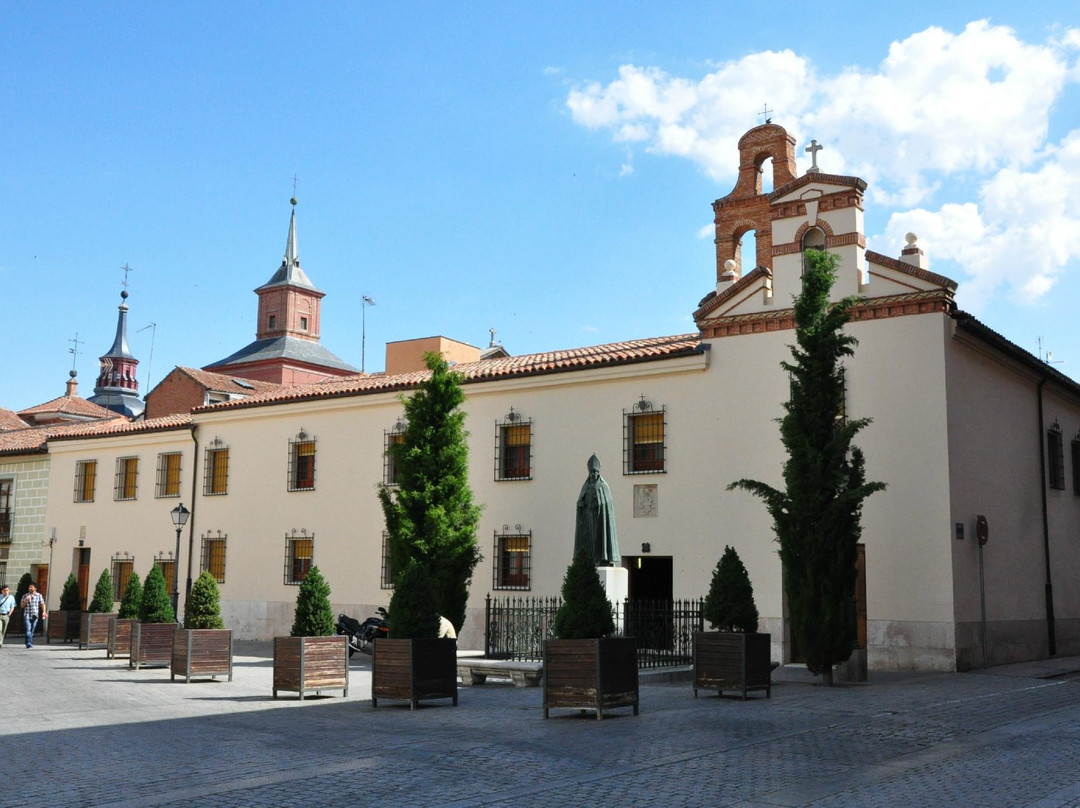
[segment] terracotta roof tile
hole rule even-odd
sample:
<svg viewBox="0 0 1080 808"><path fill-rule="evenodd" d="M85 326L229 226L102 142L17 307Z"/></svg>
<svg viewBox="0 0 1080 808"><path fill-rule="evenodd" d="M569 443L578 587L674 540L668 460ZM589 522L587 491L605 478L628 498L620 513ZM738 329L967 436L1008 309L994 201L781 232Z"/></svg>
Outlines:
<svg viewBox="0 0 1080 808"><path fill-rule="evenodd" d="M192 420L190 413L179 413L146 420L101 422L73 424L63 431L48 435L50 440L76 439L90 437L114 436L127 434L186 429L190 427Z"/></svg>
<svg viewBox="0 0 1080 808"><path fill-rule="evenodd" d="M81 417L111 419L122 417L117 413L77 396L62 396L48 402L19 411L19 416L36 415L54 413Z"/></svg>
<svg viewBox="0 0 1080 808"><path fill-rule="evenodd" d="M4 408L0 408L0 431L7 431L19 429L23 429L27 427L27 423L20 418L15 412Z"/></svg>
<svg viewBox="0 0 1080 808"><path fill-rule="evenodd" d="M193 379L199 385L209 390L239 395L245 395L278 389L283 386L274 382L253 380L206 370L178 366L177 370Z"/></svg>

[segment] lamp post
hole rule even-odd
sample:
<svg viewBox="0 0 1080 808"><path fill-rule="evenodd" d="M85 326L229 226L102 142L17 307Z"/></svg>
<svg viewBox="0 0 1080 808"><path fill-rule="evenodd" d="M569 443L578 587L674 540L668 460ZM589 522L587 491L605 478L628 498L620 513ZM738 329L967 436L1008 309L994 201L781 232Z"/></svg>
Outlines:
<svg viewBox="0 0 1080 808"><path fill-rule="evenodd" d="M366 370L366 306L375 306L375 301L370 297L366 295L362 295L362 364L361 371L363 374Z"/></svg>
<svg viewBox="0 0 1080 808"><path fill-rule="evenodd" d="M182 531L188 520L190 511L181 503L169 513L176 530L176 550L174 564L174 592L172 598L172 603L174 614L178 621L179 569L180 541Z"/></svg>

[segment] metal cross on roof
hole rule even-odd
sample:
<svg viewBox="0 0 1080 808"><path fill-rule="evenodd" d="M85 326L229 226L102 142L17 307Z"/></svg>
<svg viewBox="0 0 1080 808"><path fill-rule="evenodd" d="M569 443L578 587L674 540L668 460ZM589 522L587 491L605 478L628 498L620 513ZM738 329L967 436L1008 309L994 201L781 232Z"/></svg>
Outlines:
<svg viewBox="0 0 1080 808"><path fill-rule="evenodd" d="M766 125L767 124L771 123L771 113L775 111L769 109L766 102L763 109L758 115L764 116Z"/></svg>
<svg viewBox="0 0 1080 808"><path fill-rule="evenodd" d="M124 273L124 280L122 281L122 285L126 291L128 284L128 275L131 271L135 271L126 263L121 269Z"/></svg>

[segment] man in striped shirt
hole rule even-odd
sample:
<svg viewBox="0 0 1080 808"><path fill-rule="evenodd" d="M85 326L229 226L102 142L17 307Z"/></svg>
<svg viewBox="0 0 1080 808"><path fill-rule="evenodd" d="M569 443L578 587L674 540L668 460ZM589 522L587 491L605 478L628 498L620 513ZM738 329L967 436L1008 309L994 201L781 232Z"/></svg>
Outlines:
<svg viewBox="0 0 1080 808"><path fill-rule="evenodd" d="M35 583L30 583L28 592L21 601L25 630L26 648L33 648L33 635L39 619L44 620L48 618L44 600L41 594L37 592Z"/></svg>

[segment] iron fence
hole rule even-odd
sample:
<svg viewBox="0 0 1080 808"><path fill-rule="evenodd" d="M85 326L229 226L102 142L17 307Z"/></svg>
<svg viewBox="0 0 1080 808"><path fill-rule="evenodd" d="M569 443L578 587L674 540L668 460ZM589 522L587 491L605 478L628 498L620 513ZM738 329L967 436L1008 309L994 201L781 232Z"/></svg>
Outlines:
<svg viewBox="0 0 1080 808"><path fill-rule="evenodd" d="M619 635L638 638L638 668L654 668L692 664L693 633L704 630L701 598L693 599L650 601L625 601L612 609ZM524 661L542 661L544 640L553 637L554 617L562 601L557 597L515 596L495 598L488 594L485 606L485 655L490 658Z"/></svg>

